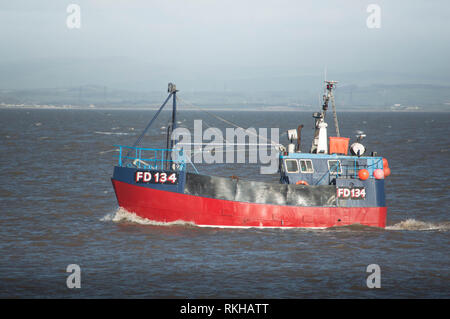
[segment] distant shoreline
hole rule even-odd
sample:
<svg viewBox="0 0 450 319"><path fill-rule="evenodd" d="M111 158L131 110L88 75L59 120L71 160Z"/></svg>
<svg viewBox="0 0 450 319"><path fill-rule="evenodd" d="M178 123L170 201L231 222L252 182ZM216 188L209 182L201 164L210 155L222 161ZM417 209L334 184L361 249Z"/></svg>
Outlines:
<svg viewBox="0 0 450 319"><path fill-rule="evenodd" d="M0 105L0 110L47 110L82 110L105 111L157 111L160 107L99 107L77 106L63 106L41 105L38 106L34 105ZM253 107L249 108L229 107L203 107L202 109L190 107L188 108L182 108L182 111L203 111L206 109L209 111L219 111L224 112L228 111L241 112L243 111L248 112L314 112L318 110L306 109L295 109L291 107L277 106L272 107L265 107L257 108ZM429 110L425 108L410 110L400 110L378 109L372 110L368 107L364 107L360 109L338 109L338 112L355 112L376 113L376 112L387 113L446 113L450 112L450 107L448 110L442 109L443 110L435 109ZM167 106L166 111L170 109L172 106Z"/></svg>

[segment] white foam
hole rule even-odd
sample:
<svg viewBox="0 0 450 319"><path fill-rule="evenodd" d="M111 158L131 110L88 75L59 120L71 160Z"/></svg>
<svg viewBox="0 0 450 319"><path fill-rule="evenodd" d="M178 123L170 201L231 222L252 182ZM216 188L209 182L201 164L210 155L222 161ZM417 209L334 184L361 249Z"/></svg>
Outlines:
<svg viewBox="0 0 450 319"><path fill-rule="evenodd" d="M123 222L129 222L143 225L164 226L190 226L210 228L225 228L248 229L253 229L251 228L260 229L301 229L325 229L325 227L308 227L302 228L296 227L264 226L238 226L216 225L198 225L193 222L178 220L171 222L165 222L155 221L140 217L134 213L130 212L120 206L115 212L106 215L99 220L102 221L110 221L118 223Z"/></svg>
<svg viewBox="0 0 450 319"><path fill-rule="evenodd" d="M130 212L120 206L115 212L106 215L99 220L102 221L110 221L118 223L123 222L129 222L143 225L166 226L172 226L176 225L183 226L183 225L196 226L194 223L181 220L170 222L165 222L153 221L139 216L134 213Z"/></svg>
<svg viewBox="0 0 450 319"><path fill-rule="evenodd" d="M130 212L123 208L119 207L115 212L107 214L99 220L102 221L111 221L116 223L129 222L142 225L165 226L195 226L202 227L225 228L273 228L271 227L228 226L214 225L196 225L195 223L181 220L177 220L172 222L165 222L155 221L140 217L134 213ZM408 219L392 225L386 226L385 230L405 230L428 231L434 230L445 231L450 230L450 222L437 223L425 222L412 219ZM275 228L286 228L300 229L296 227L272 227ZM303 229L310 229L309 227ZM324 229L321 227L317 229Z"/></svg>
<svg viewBox="0 0 450 319"><path fill-rule="evenodd" d="M413 219L408 219L406 220L390 226L386 226L387 231L388 230L441 230L445 231L450 230L450 224L449 222L437 223L426 222L420 221Z"/></svg>
<svg viewBox="0 0 450 319"><path fill-rule="evenodd" d="M102 154L115 151L119 151L119 149L109 149L111 150L101 151L100 150L99 154Z"/></svg>
<svg viewBox="0 0 450 319"><path fill-rule="evenodd" d="M95 131L94 133L98 134L109 135L130 135L130 133L114 132L107 132Z"/></svg>

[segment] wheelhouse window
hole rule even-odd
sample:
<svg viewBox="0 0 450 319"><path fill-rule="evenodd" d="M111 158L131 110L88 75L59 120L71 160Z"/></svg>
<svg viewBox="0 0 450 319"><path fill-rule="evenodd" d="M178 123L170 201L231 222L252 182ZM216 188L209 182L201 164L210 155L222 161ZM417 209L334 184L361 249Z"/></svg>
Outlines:
<svg viewBox="0 0 450 319"><path fill-rule="evenodd" d="M300 161L300 168L302 173L314 173L314 170L312 160L308 160L302 159Z"/></svg>
<svg viewBox="0 0 450 319"><path fill-rule="evenodd" d="M296 159L286 159L285 162L285 166L287 173L297 173L299 172L298 163Z"/></svg>
<svg viewBox="0 0 450 319"><path fill-rule="evenodd" d="M329 160L328 163L328 168L331 174L336 175L336 174L340 174L342 173L342 169L341 164L339 160Z"/></svg>

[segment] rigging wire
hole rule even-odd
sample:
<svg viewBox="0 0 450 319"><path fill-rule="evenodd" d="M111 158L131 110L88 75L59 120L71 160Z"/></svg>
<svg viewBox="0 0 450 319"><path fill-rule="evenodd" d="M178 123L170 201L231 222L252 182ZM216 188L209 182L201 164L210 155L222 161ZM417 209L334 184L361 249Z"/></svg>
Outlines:
<svg viewBox="0 0 450 319"><path fill-rule="evenodd" d="M126 155L127 158L130 154L133 148L137 147L140 143L142 139L143 138L150 127L156 119L162 110L173 94L174 93L170 93L166 99L157 112L148 124L144 130L133 145L128 151Z"/></svg>
<svg viewBox="0 0 450 319"><path fill-rule="evenodd" d="M265 140L271 144L272 144L274 148L279 149L282 144L274 142L273 140L264 137L247 129L245 129L238 125L232 122L212 113L201 107L193 105L193 104L177 96L176 98L181 102L187 105L192 107L197 108L215 118L223 122L233 126L241 129L248 133Z"/></svg>

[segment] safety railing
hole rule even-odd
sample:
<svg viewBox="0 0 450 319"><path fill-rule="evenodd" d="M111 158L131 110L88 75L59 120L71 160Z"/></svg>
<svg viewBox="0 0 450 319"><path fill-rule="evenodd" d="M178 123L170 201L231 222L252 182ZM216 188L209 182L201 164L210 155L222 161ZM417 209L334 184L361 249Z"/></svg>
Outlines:
<svg viewBox="0 0 450 319"><path fill-rule="evenodd" d="M369 172L369 178L374 178L373 174L374 170L378 168L383 169L383 163L382 158L367 159L366 162L367 164L362 164L360 159L348 159L336 161L336 164L330 166L327 172L325 172L314 184L318 185L326 178L328 178L328 183L337 178L357 179L359 178L358 174L359 170L363 169L367 169ZM369 161L370 163L367 163Z"/></svg>
<svg viewBox="0 0 450 319"><path fill-rule="evenodd" d="M118 166L125 167L135 167L144 169L165 170L175 170L180 171L185 170L186 165L185 162L185 157L181 148L180 150L174 149L160 149L136 147L129 146L115 145L115 147L118 147L119 154L113 156L118 158Z"/></svg>

